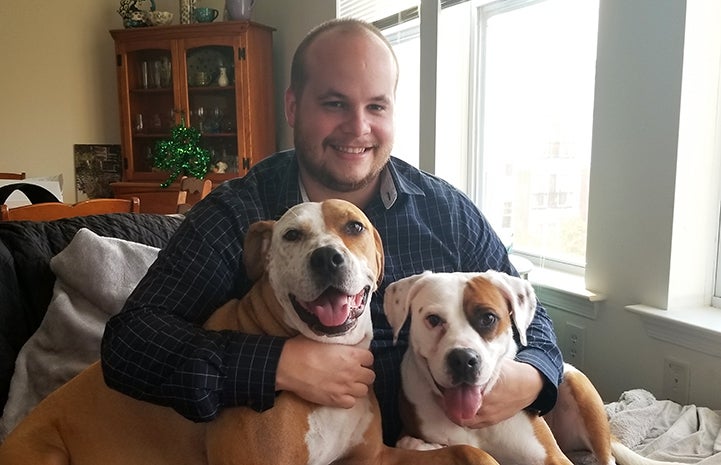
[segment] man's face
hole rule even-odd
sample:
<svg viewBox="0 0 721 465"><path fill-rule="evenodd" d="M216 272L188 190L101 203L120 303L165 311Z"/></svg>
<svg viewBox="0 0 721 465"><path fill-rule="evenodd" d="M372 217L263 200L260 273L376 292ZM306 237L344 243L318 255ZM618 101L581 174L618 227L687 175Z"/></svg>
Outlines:
<svg viewBox="0 0 721 465"><path fill-rule="evenodd" d="M338 192L353 192L371 185L389 159L393 141L393 116L397 70L390 51L378 38L369 33L329 31L317 38L308 50L306 61L307 82L300 96L289 90L286 94L286 115L295 135L295 146L303 180L307 188L309 183Z"/></svg>

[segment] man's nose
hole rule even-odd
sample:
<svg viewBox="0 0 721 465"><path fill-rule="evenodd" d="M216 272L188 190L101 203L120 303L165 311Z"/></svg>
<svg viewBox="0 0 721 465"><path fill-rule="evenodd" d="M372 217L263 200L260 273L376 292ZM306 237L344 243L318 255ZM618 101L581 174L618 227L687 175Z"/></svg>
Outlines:
<svg viewBox="0 0 721 465"><path fill-rule="evenodd" d="M345 132L358 136L370 132L370 125L367 114L364 109L360 108L348 112L346 120L344 123L343 128Z"/></svg>

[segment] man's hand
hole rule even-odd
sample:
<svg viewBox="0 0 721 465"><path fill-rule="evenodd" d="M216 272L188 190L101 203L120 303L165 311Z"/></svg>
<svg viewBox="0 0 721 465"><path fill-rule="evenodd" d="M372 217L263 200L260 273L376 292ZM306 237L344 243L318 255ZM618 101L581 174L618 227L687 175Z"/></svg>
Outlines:
<svg viewBox="0 0 721 465"><path fill-rule="evenodd" d="M491 391L484 396L481 408L472 419L463 422L461 426L472 428L482 428L496 424L513 416L534 402L543 388L543 376L531 365L511 360L505 360L502 365L499 379Z"/></svg>
<svg viewBox="0 0 721 465"><path fill-rule="evenodd" d="M285 342L280 358L276 378L276 389L291 391L308 401L327 406L350 408L354 406L357 399L367 396L369 388L375 380L375 374L373 370L373 354L368 350L343 345L320 343L301 336L297 336Z"/></svg>

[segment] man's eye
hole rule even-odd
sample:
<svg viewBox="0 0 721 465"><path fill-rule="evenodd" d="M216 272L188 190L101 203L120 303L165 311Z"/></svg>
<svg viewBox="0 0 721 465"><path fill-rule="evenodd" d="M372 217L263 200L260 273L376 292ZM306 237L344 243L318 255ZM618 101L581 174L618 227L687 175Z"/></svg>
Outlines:
<svg viewBox="0 0 721 465"><path fill-rule="evenodd" d="M328 108L335 109L341 109L345 106L343 102L337 101L329 101L323 103L323 106Z"/></svg>
<svg viewBox="0 0 721 465"><path fill-rule="evenodd" d="M291 229L287 231L286 231L284 235L283 234L283 239L290 242L294 242L299 241L302 237L302 232L296 229Z"/></svg>
<svg viewBox="0 0 721 465"><path fill-rule="evenodd" d="M385 110L385 107L382 105L376 104L372 104L374 105L369 105L369 109L374 112L380 112Z"/></svg>

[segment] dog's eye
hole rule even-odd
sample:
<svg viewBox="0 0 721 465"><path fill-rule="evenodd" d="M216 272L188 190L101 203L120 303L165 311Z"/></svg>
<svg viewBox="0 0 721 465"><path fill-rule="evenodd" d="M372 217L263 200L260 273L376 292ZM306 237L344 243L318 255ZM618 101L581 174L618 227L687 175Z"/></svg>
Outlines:
<svg viewBox="0 0 721 465"><path fill-rule="evenodd" d="M435 314L429 314L425 319L428 325L432 328L438 327L439 326L443 324L443 319L439 316Z"/></svg>
<svg viewBox="0 0 721 465"><path fill-rule="evenodd" d="M365 227L361 222L357 221L351 221L346 224L346 230L348 234L353 235L358 235L365 231Z"/></svg>
<svg viewBox="0 0 721 465"><path fill-rule="evenodd" d="M300 230L294 229L290 229L284 233L283 238L285 240L290 242L294 242L299 241L302 237L302 233Z"/></svg>
<svg viewBox="0 0 721 465"><path fill-rule="evenodd" d="M484 329L488 329L492 327L497 323L498 317L493 313L487 310L479 309L476 314L475 323L478 328Z"/></svg>

